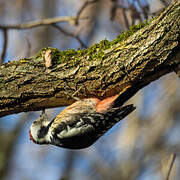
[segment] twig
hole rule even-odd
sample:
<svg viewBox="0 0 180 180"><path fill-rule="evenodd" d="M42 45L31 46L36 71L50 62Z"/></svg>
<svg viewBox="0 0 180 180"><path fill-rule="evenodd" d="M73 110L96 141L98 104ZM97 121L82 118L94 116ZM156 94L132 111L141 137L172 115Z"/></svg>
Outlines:
<svg viewBox="0 0 180 180"><path fill-rule="evenodd" d="M90 4L97 2L99 0L92 0L90 1L86 1L82 6L77 13L75 21L75 25L78 25L79 23L80 16L86 7Z"/></svg>
<svg viewBox="0 0 180 180"><path fill-rule="evenodd" d="M62 16L62 17L49 18L40 20L32 21L22 24L10 25L0 25L0 29L26 29L38 27L38 26L49 25L62 22L69 22L71 24L75 24L75 21L77 17ZM81 20L84 19L88 19L84 17L85 18L80 18Z"/></svg>
<svg viewBox="0 0 180 180"><path fill-rule="evenodd" d="M63 29L63 28L56 24L52 24L53 28L54 27L67 36L73 37L74 38L79 42L82 47L87 48L87 47L84 43L80 38L79 36L73 33L67 31Z"/></svg>
<svg viewBox="0 0 180 180"><path fill-rule="evenodd" d="M172 155L172 158L168 171L166 178L166 180L169 180L170 174L174 163L176 158L176 154L174 152Z"/></svg>
<svg viewBox="0 0 180 180"><path fill-rule="evenodd" d="M8 36L7 29L4 29L2 30L3 32L4 41L1 55L0 59L0 63L3 63L6 53L8 40Z"/></svg>

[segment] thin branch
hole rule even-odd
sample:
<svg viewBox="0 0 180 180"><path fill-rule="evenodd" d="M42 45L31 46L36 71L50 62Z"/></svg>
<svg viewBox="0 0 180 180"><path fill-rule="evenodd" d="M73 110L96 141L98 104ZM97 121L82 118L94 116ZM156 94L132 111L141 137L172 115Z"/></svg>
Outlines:
<svg viewBox="0 0 180 180"><path fill-rule="evenodd" d="M76 17L63 16L61 17L50 18L39 20L31 21L23 24L9 25L0 25L0 29L27 29L34 28L40 26L47 25L51 25L56 23L65 22L69 22L69 23L74 25L75 24L75 20L78 18ZM80 18L81 20L86 19L88 18L83 17L85 18Z"/></svg>
<svg viewBox="0 0 180 180"><path fill-rule="evenodd" d="M169 180L170 174L174 163L176 158L176 154L174 153L173 152L171 161L168 171L166 178L166 180Z"/></svg>
<svg viewBox="0 0 180 180"><path fill-rule="evenodd" d="M75 23L75 25L78 25L79 23L80 17L85 8L89 5L97 2L99 0L93 0L89 1L85 1L85 2L79 10L76 16Z"/></svg>
<svg viewBox="0 0 180 180"><path fill-rule="evenodd" d="M0 59L0 63L3 63L6 53L7 49L8 38L8 34L7 29L3 29L2 32L3 30L3 35L4 39L2 51Z"/></svg>
<svg viewBox="0 0 180 180"><path fill-rule="evenodd" d="M78 35L79 34L72 33L65 30L63 28L56 24L52 24L53 28L54 27L67 36L69 36L76 39L79 43L80 43L81 47L87 48L86 44L82 41Z"/></svg>

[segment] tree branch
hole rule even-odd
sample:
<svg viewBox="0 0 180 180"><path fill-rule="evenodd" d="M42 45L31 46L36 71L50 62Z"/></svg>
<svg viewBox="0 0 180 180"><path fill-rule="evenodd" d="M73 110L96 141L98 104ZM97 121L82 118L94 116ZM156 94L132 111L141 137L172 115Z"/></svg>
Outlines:
<svg viewBox="0 0 180 180"><path fill-rule="evenodd" d="M65 22L69 22L69 23L74 25L76 21L76 17L62 16L63 17L58 17L50 18L39 20L31 21L23 24L7 25L0 25L0 29L27 29L34 28L40 26L47 25L51 25L56 23ZM84 19L88 19L86 18L80 18L80 20Z"/></svg>
<svg viewBox="0 0 180 180"><path fill-rule="evenodd" d="M180 2L174 1L167 9L151 22L147 25L134 33L135 29L139 28L143 25L138 25L111 42L105 40L86 49L82 50L73 50L61 51L51 48L47 48L41 51L36 57L29 59L22 59L18 61L13 61L6 63L0 65L0 116L4 116L10 114L22 112L39 110L46 108L64 106L71 104L75 99L69 98L66 93L73 94L77 91L76 96L80 98L93 97L97 97L102 98L114 95L119 93L119 97L116 103L120 105L127 101L130 98L139 90L153 81L166 74L176 70L180 63L180 48L179 44L180 24ZM44 51L51 49L52 66L46 69L44 62Z"/></svg>
<svg viewBox="0 0 180 180"><path fill-rule="evenodd" d="M173 152L171 159L170 165L168 171L166 178L166 180L169 180L170 178L170 174L172 170L173 166L174 163L176 158L176 154L174 153Z"/></svg>

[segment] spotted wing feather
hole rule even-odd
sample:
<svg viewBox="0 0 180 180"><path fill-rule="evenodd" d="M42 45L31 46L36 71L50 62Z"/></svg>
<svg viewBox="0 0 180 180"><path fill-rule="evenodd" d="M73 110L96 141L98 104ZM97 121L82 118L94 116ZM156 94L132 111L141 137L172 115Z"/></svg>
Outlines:
<svg viewBox="0 0 180 180"><path fill-rule="evenodd" d="M59 146L74 149L78 149L85 148L91 145L92 144L100 137L104 134L114 125L133 111L136 108L132 105L129 105L125 106L111 109L105 113L93 113L86 115L88 114L78 114L76 115L80 117L79 118L75 118L76 120L77 121L73 121L73 125L71 121L65 123L61 122L54 130L54 135L58 138L54 138L57 140L54 140L54 144Z"/></svg>

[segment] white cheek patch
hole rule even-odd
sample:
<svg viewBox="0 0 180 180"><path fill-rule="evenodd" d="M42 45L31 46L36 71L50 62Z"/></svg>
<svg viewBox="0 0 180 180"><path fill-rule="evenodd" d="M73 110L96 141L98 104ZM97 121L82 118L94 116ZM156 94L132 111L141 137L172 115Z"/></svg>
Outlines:
<svg viewBox="0 0 180 180"><path fill-rule="evenodd" d="M49 143L51 140L51 134L50 133L46 133L48 134L41 138L38 137L39 130L41 129L41 126L36 124L37 125L32 124L30 128L32 138L33 138L36 143L47 143L45 142ZM43 122L43 125L47 125L49 123L47 122Z"/></svg>
<svg viewBox="0 0 180 180"><path fill-rule="evenodd" d="M33 128L33 124L30 128L32 138L36 141L38 140L37 134L37 130L34 126Z"/></svg>

